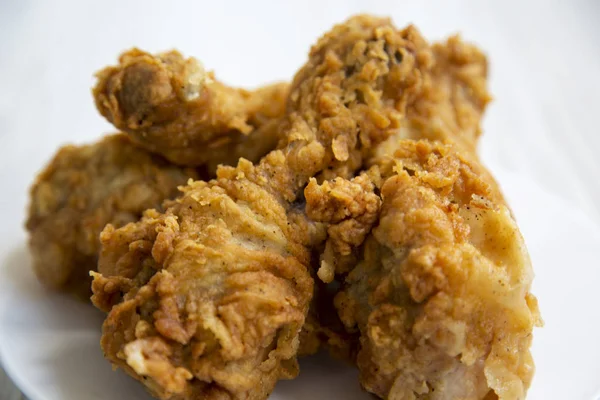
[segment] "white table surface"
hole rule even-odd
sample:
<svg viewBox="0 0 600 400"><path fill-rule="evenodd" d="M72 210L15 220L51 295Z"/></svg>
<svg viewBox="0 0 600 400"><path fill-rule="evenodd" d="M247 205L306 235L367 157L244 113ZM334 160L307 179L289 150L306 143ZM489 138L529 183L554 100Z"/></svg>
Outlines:
<svg viewBox="0 0 600 400"><path fill-rule="evenodd" d="M60 145L66 142L82 143L94 140L112 129L95 111L90 93L94 71L109 63L114 63L119 52L134 45L153 51L176 47L186 54L197 56L225 82L251 87L270 81L289 79L304 60L310 44L334 23L360 11L392 16L399 27L413 21L428 39L440 39L459 30L467 40L476 42L488 53L491 65L490 87L495 98L485 119L485 134L480 150L485 162L532 178L544 188L560 196L600 225L600 136L600 23L600 0L559 1L470 0L352 1L303 0L293 4L278 1L183 2L105 0L100 2L17 0L0 2L0 160L1 208L0 240L22 244L26 239L22 226L28 186L37 172ZM21 397L0 369L0 399L16 399Z"/></svg>

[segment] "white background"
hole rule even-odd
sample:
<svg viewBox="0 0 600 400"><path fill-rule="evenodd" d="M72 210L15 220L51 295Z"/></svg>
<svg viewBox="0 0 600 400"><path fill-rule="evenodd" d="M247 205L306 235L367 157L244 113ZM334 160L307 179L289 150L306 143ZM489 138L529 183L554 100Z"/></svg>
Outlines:
<svg viewBox="0 0 600 400"><path fill-rule="evenodd" d="M28 186L37 172L61 144L68 142L90 142L112 128L96 113L90 92L94 71L114 62L121 51L133 46L152 51L177 48L187 55L195 56L227 83L251 87L275 80L289 80L304 61L311 43L333 24L361 11L391 16L399 27L414 22L428 39L438 40L458 31L468 40L479 44L488 54L491 66L490 89L495 98L485 118L481 154L486 163L534 180L542 187L567 201L573 207L581 210L592 220L600 224L600 128L600 0L564 1L426 1L263 1L61 1L4 1L0 2L0 194L0 241L22 245L26 237L22 229Z"/></svg>

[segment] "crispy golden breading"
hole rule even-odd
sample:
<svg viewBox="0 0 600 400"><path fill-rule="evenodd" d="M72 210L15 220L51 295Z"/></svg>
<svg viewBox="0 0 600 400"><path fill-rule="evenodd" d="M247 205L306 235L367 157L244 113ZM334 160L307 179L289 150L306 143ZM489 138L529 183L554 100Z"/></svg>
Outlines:
<svg viewBox="0 0 600 400"><path fill-rule="evenodd" d="M378 164L383 157L390 157L400 139L424 139L451 142L460 147L464 155L477 159L476 151L478 139L481 132L481 119L491 97L487 90L487 61L484 55L475 47L460 40L459 36L453 36L443 43L432 44L431 49L433 54L431 67L423 77L422 89L420 95L407 109L407 114L400 130L377 148L377 157L368 164Z"/></svg>
<svg viewBox="0 0 600 400"><path fill-rule="evenodd" d="M295 355L298 345L298 335L309 306L313 283L307 268L309 255L307 249L296 241L295 226L282 205L272 195L255 183L244 179L235 179L235 175L221 177L210 183L198 181L186 187L183 196L171 203L164 214L149 210L140 222L116 230L109 226L101 235L103 245L99 267L104 276L94 280L94 303L110 312L104 324L102 346L109 359L146 384L152 393L160 398L266 398L278 379L297 375ZM123 301L119 302L122 292L126 292ZM242 173L243 166L235 173Z"/></svg>
<svg viewBox="0 0 600 400"><path fill-rule="evenodd" d="M33 257L33 267L40 281L47 286L75 293L82 296L89 296L91 281L88 271L96 269L97 257L100 247L99 234L107 223L119 226L138 220L146 209L159 207L164 199L177 195L177 186L185 184L189 178L198 178L194 170L174 166L162 159L134 146L124 134L111 135L94 144L81 146L66 146L61 148L37 178L31 189L31 199L26 227L30 234L30 247Z"/></svg>
<svg viewBox="0 0 600 400"><path fill-rule="evenodd" d="M443 43L437 43L432 46L434 57L433 66L425 82L423 93L412 109L409 115L411 130L420 132L413 139L426 139L444 141L450 141L461 148L464 152L476 153L477 141L481 133L481 118L491 97L487 90L487 61L485 57L476 47L461 41L458 36L453 36Z"/></svg>
<svg viewBox="0 0 600 400"><path fill-rule="evenodd" d="M307 205L307 214L314 220L327 223L329 235L326 246L321 255L319 277L326 282L331 281L335 275L345 274L357 261L356 247L360 245L377 219L378 205L375 186L381 186L380 169L394 166L393 153L400 139L429 139L457 143L464 151L465 155L477 161L476 149L477 141L481 131L480 120L490 97L486 89L487 63L485 56L475 47L465 43L455 36L442 43L430 47L420 39L421 57L428 60L428 68L420 68L419 90L408 101L398 129L387 139L372 149L372 155L365 160L365 167L376 166L363 172L363 176L353 179L361 181L354 183L341 177L335 177L318 185L316 180L311 181L305 190ZM341 223L329 220L337 213L345 214ZM484 170L487 181L494 183L493 178ZM355 192L342 194L343 190Z"/></svg>
<svg viewBox="0 0 600 400"><path fill-rule="evenodd" d="M338 177L320 184L313 179L305 189L306 212L313 219L327 224L327 243L321 255L318 277L325 282L346 277L343 291L335 298L338 312L348 331L360 330L358 361L363 387L381 397L393 399L445 399L454 398L477 399L492 396L508 399L523 398L531 381L533 365L529 351L532 327L540 322L535 299L529 292L532 275L526 249L495 182L487 170L479 165L476 149L481 117L490 98L486 88L487 60L477 49L453 37L445 43L433 45L431 68L422 69L420 91L407 103L405 115L397 132L375 147L365 164L372 167L353 180ZM377 225L359 254L355 251L373 225ZM504 291L490 297L487 292L495 290L497 279ZM451 147L428 141L416 142L419 138L453 143ZM383 211L379 217L378 193L381 189ZM469 280L474 273L482 277L477 281Z"/></svg>
<svg viewBox="0 0 600 400"><path fill-rule="evenodd" d="M212 72L206 72L201 64L194 58L185 58L175 50L153 56L136 48L122 54L117 66L108 67L97 73L98 82L93 92L98 111L117 128L129 134L136 143L150 151L162 155L177 165L207 166L212 173L219 164L234 165L241 156L255 162L274 147L277 142L277 121L283 114L289 85L284 83L275 84L252 91L228 87L215 79Z"/></svg>
<svg viewBox="0 0 600 400"><path fill-rule="evenodd" d="M534 369L530 350L532 328L540 323L536 299L529 291L533 275L527 250L517 227L495 186L486 183L482 167L456 151L457 147L428 141L405 140L398 143L394 155L394 169L386 169L381 192L383 201L379 223L366 240L361 261L347 276L344 289L334 298L340 316L346 327L361 329L360 349L357 359L362 385L369 391L383 398L398 399L481 399L494 395L501 399L523 399L531 381Z"/></svg>
<svg viewBox="0 0 600 400"><path fill-rule="evenodd" d="M332 282L337 274L348 272L348 268L357 262L353 251L361 245L378 219L381 201L379 196L375 193L375 186L366 172L350 180L339 177L331 181L324 181L320 186L315 179L311 179L304 191L306 202L306 213L313 221L327 223L327 240L321 257L317 275L321 281L328 283Z"/></svg>
<svg viewBox="0 0 600 400"><path fill-rule="evenodd" d="M270 152L256 165L241 159L237 167L219 167L216 181L195 182L185 188L183 196L167 205L164 213L148 212L141 221L118 229L107 227L102 234L102 249L97 276L93 285L95 305L106 310L113 306L104 324L102 343L106 356L116 365L142 381L154 395L164 399L226 398L241 399L264 399L272 390L277 379L295 377L299 336L312 296L312 281L310 277L310 249L323 237L322 224L307 220L301 195L304 186L315 176L320 180L338 177L351 180L375 147L398 130L406 107L420 91L423 71L429 63L431 54L414 28L398 31L385 19L359 16L335 27L312 48L307 63L294 78L285 116L280 125L280 149Z"/></svg>
<svg viewBox="0 0 600 400"><path fill-rule="evenodd" d="M439 141L454 144L461 152L462 156L478 164L477 146L481 131L481 119L491 98L487 88L487 61L484 54L474 46L464 42L457 36L452 36L446 42L433 44L431 47L433 54L431 67L423 76L422 90L414 102L407 107L406 117L397 133L378 146L375 151L375 155L366 161L366 166L374 165L381 169L389 168L394 165L394 154L399 140L406 139ZM493 186L496 193L501 193L493 176L483 167L480 172L487 183ZM376 176L379 171L372 171Z"/></svg>

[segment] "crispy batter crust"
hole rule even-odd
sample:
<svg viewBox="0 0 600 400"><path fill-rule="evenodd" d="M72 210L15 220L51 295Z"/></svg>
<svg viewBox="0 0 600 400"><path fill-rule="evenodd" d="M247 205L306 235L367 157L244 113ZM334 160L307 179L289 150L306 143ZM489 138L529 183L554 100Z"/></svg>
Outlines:
<svg viewBox="0 0 600 400"><path fill-rule="evenodd" d="M379 196L375 192L375 186L365 172L359 176L350 180L337 178L332 181L324 181L320 186L313 177L304 191L307 215L313 220L327 224L327 241L321 257L317 274L320 280L326 283L331 283L337 274L348 272L347 268L356 262L353 251L361 245L378 219L381 201Z"/></svg>
<svg viewBox="0 0 600 400"><path fill-rule="evenodd" d="M93 91L96 105L100 113L117 128L129 134L136 143L150 151L161 155L177 165L207 166L212 173L219 164L234 165L241 156L255 162L276 146L277 140L277 121L284 113L288 84L283 83L275 84L252 91L228 87L215 79L212 72L205 71L202 65L194 58L185 58L176 51L152 55L137 49L133 49L121 54L118 65L105 68L97 73L98 81Z"/></svg>
<svg viewBox="0 0 600 400"><path fill-rule="evenodd" d="M317 176L319 180L335 177L351 179L375 146L389 137L398 129L405 107L420 90L422 68L427 68L430 53L420 51L424 43L413 27L397 32L386 19L358 16L336 27L313 46L307 63L297 74L292 85L286 114L281 123L279 149L271 152L256 165L242 159L236 167L220 167L215 181L193 183L184 189L184 195L169 205L164 213L147 214L142 221L115 230L109 226L103 233L100 272L94 283L94 301L101 309L118 302L111 310L105 323L102 344L108 359L145 383L154 394L162 398L215 398L264 399L272 389L277 379L295 376L299 334L312 296L312 281L310 277L310 248L324 235L319 226L306 218L300 193L311 177Z"/></svg>
<svg viewBox="0 0 600 400"><path fill-rule="evenodd" d="M530 350L532 328L541 323L535 298L529 292L532 274L526 247L492 176L480 165L476 153L481 117L490 98L486 88L487 62L482 52L456 38L430 46L412 26L398 31L388 20L359 15L335 27L315 44L291 85L277 84L251 92L222 85L194 59L185 59L176 51L153 55L134 49L121 55L118 65L99 72L94 95L99 112L128 135L113 135L94 145L62 148L33 186L28 227L37 276L49 286L85 293L90 282L85 278L100 257L92 285L94 305L107 312L101 344L109 361L143 383L157 398L173 400L210 399L266 399L279 379L290 379L298 374L297 356L316 352L324 344L334 355L357 364L363 388L385 399L523 399L534 371ZM150 152L162 155L175 164L206 167L216 180L189 182L175 201L176 188L198 172L175 166Z"/></svg>
<svg viewBox="0 0 600 400"><path fill-rule="evenodd" d="M394 156L395 164L380 190L383 202L378 226L370 234L364 246L362 260L347 276L345 289L337 295L335 302L342 320L349 329L359 328L361 348L357 360L363 386L380 397L394 399L481 399L492 393L500 399L523 399L535 369L529 350L532 328L540 323L536 300L529 292L533 275L526 247L515 223L495 187L482 179L483 169L457 151L455 147L437 142L404 140L398 143Z"/></svg>
<svg viewBox="0 0 600 400"><path fill-rule="evenodd" d="M476 149L481 117L490 98L486 88L487 63L484 54L453 36L447 42L433 45L427 68L420 68L418 89L408 101L397 130L385 140L374 146L363 160L368 169L363 175L352 180L323 174L307 186L305 192L307 215L326 224L328 235L326 245L321 254L318 276L322 281L345 280L343 289L334 302L348 333L360 330L357 362L363 387L380 397L394 399L444 399L455 398L478 399L493 395L503 399L523 398L530 383L534 368L529 350L533 326L541 324L535 298L529 292L532 275L526 248L494 180L487 170L479 165ZM355 251L375 224L360 252ZM379 192L383 201L381 216L379 212ZM345 154L333 145L334 153Z"/></svg>
<svg viewBox="0 0 600 400"><path fill-rule="evenodd" d="M164 199L177 195L177 186L185 184L189 178L198 178L194 170L177 167L134 146L125 135L117 134L105 138L96 144L80 146L66 146L60 149L43 171L39 174L30 191L31 198L26 226L30 234L29 246L33 256L33 267L40 281L50 287L72 292L82 296L89 296L90 284L89 271L96 269L97 256L100 248L99 234L108 222L118 227L137 220L146 209L159 207Z"/></svg>
<svg viewBox="0 0 600 400"><path fill-rule="evenodd" d="M484 54L475 47L462 41L457 35L442 43L436 43L431 46L432 55L431 66L422 77L422 89L420 94L408 108L400 130L376 149L376 156L369 160L368 165L381 164L384 158L391 158L399 139L409 139L420 140L425 139L444 142L451 142L458 146L464 155L476 159L477 142L481 132L481 119L491 97L487 90L487 61Z"/></svg>
<svg viewBox="0 0 600 400"><path fill-rule="evenodd" d="M277 379L295 376L297 372L295 357L298 346L298 334L308 309L313 283L306 266L309 256L306 249L294 241L293 226L282 206L257 185L246 180L222 178L212 184L198 181L185 188L184 195L172 203L165 213L148 212L140 222L117 230L109 226L101 235L103 245L99 268L103 276L94 280L94 303L107 311L115 302L104 324L102 346L108 359L145 383L154 394L161 398L222 398L265 398L269 394Z"/></svg>

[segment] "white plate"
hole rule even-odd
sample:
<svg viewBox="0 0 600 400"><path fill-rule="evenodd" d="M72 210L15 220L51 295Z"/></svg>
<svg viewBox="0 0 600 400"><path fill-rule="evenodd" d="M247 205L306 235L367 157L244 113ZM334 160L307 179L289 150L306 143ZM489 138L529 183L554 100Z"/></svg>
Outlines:
<svg viewBox="0 0 600 400"><path fill-rule="evenodd" d="M597 338L600 331L600 292L600 230L582 213L516 175L502 173L497 175L514 210L528 245L536 274L534 293L538 296L546 327L535 331L533 351L537 366L537 372L528 398L541 400L554 399L590 400L596 398L600 384L600 343ZM6 370L30 400L81 400L150 399L141 386L120 372L112 372L110 365L103 359L98 343L102 315L92 307L73 301L69 298L43 290L36 281L30 269L30 261L21 234L14 234L19 240L2 241L0 251L0 352ZM372 398L359 390L354 370L322 357L303 360L301 376L297 380L280 383L271 398L279 400L325 399L340 398L353 400Z"/></svg>

